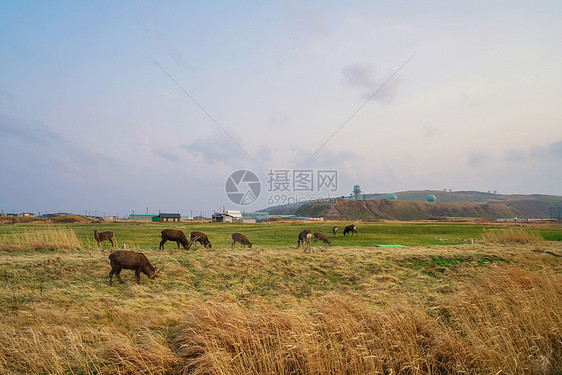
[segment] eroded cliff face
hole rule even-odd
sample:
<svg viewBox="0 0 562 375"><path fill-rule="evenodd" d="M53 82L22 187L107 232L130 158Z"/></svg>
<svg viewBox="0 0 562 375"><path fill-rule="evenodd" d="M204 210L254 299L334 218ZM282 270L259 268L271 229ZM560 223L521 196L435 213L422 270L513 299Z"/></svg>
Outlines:
<svg viewBox="0 0 562 375"><path fill-rule="evenodd" d="M481 218L489 220L506 217L523 216L522 212L515 208L503 203L456 203L434 202L430 203L413 201L379 200L348 200L342 199L332 204L322 204L323 208L313 204L303 205L294 213L299 216L308 216L323 217L327 219L342 220L371 219L400 220L421 220L445 218Z"/></svg>

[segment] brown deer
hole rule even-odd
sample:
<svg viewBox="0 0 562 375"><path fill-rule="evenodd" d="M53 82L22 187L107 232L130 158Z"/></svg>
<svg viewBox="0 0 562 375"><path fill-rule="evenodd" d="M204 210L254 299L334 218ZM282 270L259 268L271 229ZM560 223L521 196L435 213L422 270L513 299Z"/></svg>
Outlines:
<svg viewBox="0 0 562 375"><path fill-rule="evenodd" d="M212 245L209 240L206 234L202 232L194 231L190 233L190 240L193 242L198 242L203 246L206 248L212 248Z"/></svg>
<svg viewBox="0 0 562 375"><path fill-rule="evenodd" d="M344 232L344 238L349 232L350 234L350 236L352 236L354 232L355 233L357 237L356 225L354 225L353 224L345 227Z"/></svg>
<svg viewBox="0 0 562 375"><path fill-rule="evenodd" d="M317 232L316 231L313 235L314 241L313 241L316 246L317 241L319 240L323 243L328 244L326 245L332 246L332 244L328 237L328 236L323 233Z"/></svg>
<svg viewBox="0 0 562 375"><path fill-rule="evenodd" d="M302 244L303 245L304 251L311 250L311 246L310 242L312 237L312 234L310 230L304 230L299 234L298 241L298 248L300 248Z"/></svg>
<svg viewBox="0 0 562 375"><path fill-rule="evenodd" d="M97 229L94 230L94 237L97 242L98 247L100 247L101 243L101 242L106 240L110 242L111 242L112 246L111 245L112 249L115 246L113 238L114 237L114 233L110 231L103 232L99 233Z"/></svg>
<svg viewBox="0 0 562 375"><path fill-rule="evenodd" d="M333 229L332 229L334 237L337 238L338 236L338 227L336 226L337 227L333 227Z"/></svg>
<svg viewBox="0 0 562 375"><path fill-rule="evenodd" d="M240 233L234 233L231 235L232 243L231 249L234 249L236 241L237 242L239 242L241 246L242 247L249 246L247 247L252 248L252 243L248 240L246 236Z"/></svg>
<svg viewBox="0 0 562 375"><path fill-rule="evenodd" d="M122 269L134 269L137 282L140 286L140 274L141 272L148 276L150 279L154 279L165 267L160 270L149 262L147 258L144 254L132 251L124 250L117 250L109 255L110 264L112 269L109 274L109 285L112 286L112 278L114 273L120 283L124 283L120 277L120 273Z"/></svg>
<svg viewBox="0 0 562 375"><path fill-rule="evenodd" d="M164 244L168 241L172 241L176 242L179 250L180 244L188 251L193 242L190 242L182 231L174 229L166 229L161 232L162 241L160 243L159 248L160 250L164 248Z"/></svg>

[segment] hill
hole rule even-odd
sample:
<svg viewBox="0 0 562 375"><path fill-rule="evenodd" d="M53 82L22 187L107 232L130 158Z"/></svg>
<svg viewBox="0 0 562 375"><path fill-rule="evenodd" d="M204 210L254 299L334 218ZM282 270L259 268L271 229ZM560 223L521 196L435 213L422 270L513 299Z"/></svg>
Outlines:
<svg viewBox="0 0 562 375"><path fill-rule="evenodd" d="M399 220L421 220L451 218L481 218L494 221L496 218L522 216L521 212L515 208L502 203L466 203L436 202L432 203L412 201L382 200L337 200L335 204L311 204L303 205L296 210L295 214L301 216L319 216L329 219L337 220L374 219Z"/></svg>
<svg viewBox="0 0 562 375"><path fill-rule="evenodd" d="M471 217L491 220L510 217L537 218L545 219L550 218L550 207L562 206L562 197L550 195L507 195L470 191L463 191L453 192L429 190L395 192L398 200L388 200L389 193L366 194L364 200L358 200L338 199L335 204L304 204L298 207L294 206L285 206L284 214L294 214L300 216L309 216L343 220L367 219L421 220L428 219L458 217ZM427 203L425 198L430 194L437 196L437 202ZM277 206L275 210L281 210L283 206Z"/></svg>
<svg viewBox="0 0 562 375"><path fill-rule="evenodd" d="M81 215L67 214L57 214L47 217L0 217L0 224L30 223L50 223L54 224L63 223L79 223L83 224L92 223L99 223L102 221L94 218Z"/></svg>
<svg viewBox="0 0 562 375"><path fill-rule="evenodd" d="M410 190L412 191L395 192L399 200L412 201L425 201L428 194L434 194L437 198L437 202L453 202L476 203L503 202L525 201L541 203L548 205L548 207L556 205L562 205L562 196L535 194L530 195L518 194L499 194L474 191L457 191L453 192L433 190ZM365 195L365 199L386 199L390 193L382 194L369 194Z"/></svg>

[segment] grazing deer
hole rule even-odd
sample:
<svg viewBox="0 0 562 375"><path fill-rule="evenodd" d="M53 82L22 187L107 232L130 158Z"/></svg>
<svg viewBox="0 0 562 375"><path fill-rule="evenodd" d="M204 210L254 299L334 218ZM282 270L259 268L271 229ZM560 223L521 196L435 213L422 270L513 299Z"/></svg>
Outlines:
<svg viewBox="0 0 562 375"><path fill-rule="evenodd" d="M101 242L106 240L112 243L112 248L115 246L113 238L114 237L114 233L110 231L103 232L99 233L95 228L94 233L94 237L97 242L98 247L100 247L101 243Z"/></svg>
<svg viewBox="0 0 562 375"><path fill-rule="evenodd" d="M234 249L236 241L237 242L239 242L241 246L242 247L249 246L247 247L252 248L252 243L248 240L246 236L240 233L234 233L231 235L232 243L231 249Z"/></svg>
<svg viewBox="0 0 562 375"><path fill-rule="evenodd" d="M357 237L356 225L349 225L345 227L344 232L344 238L349 232L351 237L352 236L354 232L355 233Z"/></svg>
<svg viewBox="0 0 562 375"><path fill-rule="evenodd" d="M324 233L316 232L313 235L314 241L313 241L315 246L318 240L319 240L323 243L328 244L326 245L332 246L332 244L328 237Z"/></svg>
<svg viewBox="0 0 562 375"><path fill-rule="evenodd" d="M337 238L338 236L338 227L336 226L337 227L333 227L333 229L332 229L334 237Z"/></svg>
<svg viewBox="0 0 562 375"><path fill-rule="evenodd" d="M163 249L164 245L167 241L172 241L176 242L179 250L180 244L188 251L193 242L188 241L186 236L182 231L174 229L166 229L161 232L162 239L159 246L159 250Z"/></svg>
<svg viewBox="0 0 562 375"><path fill-rule="evenodd" d="M120 273L122 269L134 269L137 282L140 286L140 274L141 272L148 276L150 279L154 279L166 266L160 270L149 262L147 258L144 254L132 251L124 250L119 250L110 254L109 257L110 263L112 268L109 274L109 285L112 286L112 278L114 273L120 283L124 283L120 277Z"/></svg>
<svg viewBox="0 0 562 375"><path fill-rule="evenodd" d="M206 234L202 232L194 231L190 233L190 240L193 242L198 242L203 246L206 248L212 248L212 245L209 240Z"/></svg>
<svg viewBox="0 0 562 375"><path fill-rule="evenodd" d="M310 242L312 237L312 234L310 230L304 230L299 234L298 241L298 247L299 249L301 245L303 245L304 251L311 250L311 246Z"/></svg>

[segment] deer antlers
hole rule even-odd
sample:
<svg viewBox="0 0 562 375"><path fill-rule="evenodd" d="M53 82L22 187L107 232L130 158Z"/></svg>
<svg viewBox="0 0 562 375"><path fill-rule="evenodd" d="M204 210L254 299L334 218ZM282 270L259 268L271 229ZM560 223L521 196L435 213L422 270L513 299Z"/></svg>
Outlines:
<svg viewBox="0 0 562 375"><path fill-rule="evenodd" d="M159 263L161 259L160 257L156 262L155 266L156 270L156 275L163 271L171 262L168 262L164 267L160 268L159 267Z"/></svg>
<svg viewBox="0 0 562 375"><path fill-rule="evenodd" d="M167 263L163 268L159 269L157 265L156 267L156 275L160 273L161 272L166 269L166 267L172 262Z"/></svg>

